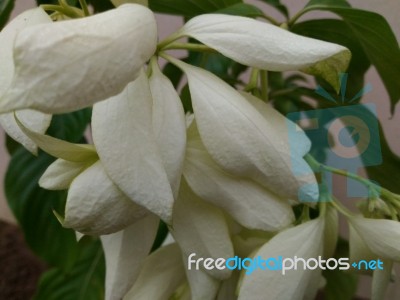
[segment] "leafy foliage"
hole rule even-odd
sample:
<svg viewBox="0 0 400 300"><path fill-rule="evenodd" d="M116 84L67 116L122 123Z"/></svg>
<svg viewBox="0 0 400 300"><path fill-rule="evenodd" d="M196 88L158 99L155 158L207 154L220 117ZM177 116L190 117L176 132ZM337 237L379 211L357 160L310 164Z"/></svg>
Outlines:
<svg viewBox="0 0 400 300"><path fill-rule="evenodd" d="M12 11L14 7L14 1L16 0L1 0L0 3L0 29L4 27L9 18Z"/></svg>

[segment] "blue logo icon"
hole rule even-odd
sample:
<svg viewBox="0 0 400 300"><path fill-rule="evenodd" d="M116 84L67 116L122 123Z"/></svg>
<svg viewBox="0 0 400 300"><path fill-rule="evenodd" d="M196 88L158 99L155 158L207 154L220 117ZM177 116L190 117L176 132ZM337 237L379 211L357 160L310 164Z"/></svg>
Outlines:
<svg viewBox="0 0 400 300"><path fill-rule="evenodd" d="M371 90L371 86L368 85L362 89L351 99L346 99L347 74L342 74L340 78L341 82L340 99L336 100L325 90L321 87L316 88L316 93L322 96L329 101L336 104L337 106L330 108L298 112L288 114L287 117L292 122L288 122L289 139L289 143L291 151L296 151L296 142L299 132L295 125L301 126L312 142L312 146L310 153L319 161L329 166L356 174L364 167L375 166L382 163L382 157L380 144L379 125L376 115L376 108L374 104L352 104ZM347 197L367 197L369 192L366 187L357 182L352 179L347 179ZM332 193L332 173L323 172L322 176L328 192ZM302 193L299 190L299 197L301 201L308 202L310 200L301 198ZM298 176L306 174L299 174L300 170L293 169L294 174Z"/></svg>

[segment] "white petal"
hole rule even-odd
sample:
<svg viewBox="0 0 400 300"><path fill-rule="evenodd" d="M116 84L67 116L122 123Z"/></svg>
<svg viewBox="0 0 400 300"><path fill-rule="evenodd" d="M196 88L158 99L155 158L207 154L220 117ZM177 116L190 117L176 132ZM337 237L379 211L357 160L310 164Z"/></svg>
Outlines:
<svg viewBox="0 0 400 300"><path fill-rule="evenodd" d="M58 159L49 166L41 177L39 181L39 185L43 188L50 190L59 190L68 189L73 180L82 172L87 168L94 162L75 162L67 161L62 159Z"/></svg>
<svg viewBox="0 0 400 300"><path fill-rule="evenodd" d="M393 265L393 261L384 258L383 263L383 270L379 269L374 270L373 274L371 300L379 300L386 299L386 294L389 283L391 279Z"/></svg>
<svg viewBox="0 0 400 300"><path fill-rule="evenodd" d="M229 299L236 300L237 298L237 288L240 275L240 271L234 271L233 270L232 275L229 279L223 281L219 290L218 293L216 300L225 300Z"/></svg>
<svg viewBox="0 0 400 300"><path fill-rule="evenodd" d="M238 92L216 76L202 69L188 65L176 60L171 60L177 65L182 68L188 77L194 112L201 138L207 150L215 161L225 170L239 176L250 178L258 182L272 191L282 196L296 199L300 197L302 201L317 201L319 195L318 186L314 176L304 184L304 180L296 178L294 171L298 172L299 164L303 167L302 174L312 174L310 167L304 162L300 154L295 151L290 151L279 134L283 129L277 130L276 127L283 124L271 124Z"/></svg>
<svg viewBox="0 0 400 300"><path fill-rule="evenodd" d="M196 253L197 257L208 258L228 258L233 256L233 246L231 242L227 225L224 216L220 210L205 202L194 194L190 189L185 181L182 180L179 196L174 207L174 215L172 227L172 234L180 246L184 255L188 256L192 253ZM229 277L232 272L228 269L220 270L214 269L205 271L217 279L225 279Z"/></svg>
<svg viewBox="0 0 400 300"><path fill-rule="evenodd" d="M37 146L47 153L55 157L63 159L68 161L75 162L84 162L95 161L99 159L93 145L85 144L76 144L72 143L33 131L28 128L16 117L16 122L24 134L30 138Z"/></svg>
<svg viewBox="0 0 400 300"><path fill-rule="evenodd" d="M148 7L148 0L111 0L112 3L117 7L127 3L135 3L143 5L147 7Z"/></svg>
<svg viewBox="0 0 400 300"><path fill-rule="evenodd" d="M189 283L191 294L191 300L198 300L215 299L219 289L220 285L220 281L214 278L202 270L197 270L192 268L191 270L188 269L187 258L185 255L183 259L185 268L187 279Z"/></svg>
<svg viewBox="0 0 400 300"><path fill-rule="evenodd" d="M152 66L152 74L149 80L150 88L153 100L153 127L157 143L160 149L161 155L170 184L175 197L177 197L185 154L186 140L186 122L183 107L180 99L175 89L169 79L162 74L156 63Z"/></svg>
<svg viewBox="0 0 400 300"><path fill-rule="evenodd" d="M33 9L28 10L22 13L12 20L0 33L0 100L2 94L8 89L12 81L14 74L13 49L15 37L22 29L35 25L45 23L51 23L52 21L49 16L42 8L38 7Z"/></svg>
<svg viewBox="0 0 400 300"><path fill-rule="evenodd" d="M148 300L152 299L156 300L167 300L184 281L185 279L185 275L181 253L177 244L171 244L159 249L147 257L138 278L132 288L123 299L126 300Z"/></svg>
<svg viewBox="0 0 400 300"><path fill-rule="evenodd" d="M284 201L274 194L253 181L239 177L233 176L221 169L211 158L202 144L199 136L193 136L193 134L189 137L184 170L184 174L185 178L192 189L199 197L225 210L239 223L248 228L269 231L275 231L286 227L294 221L294 215L291 207L287 201ZM190 126L195 127L195 122Z"/></svg>
<svg viewBox="0 0 400 300"><path fill-rule="evenodd" d="M353 261L357 262L361 260L365 260L368 261L377 259L377 255L372 252L371 251L368 247L364 241L350 223L349 226L349 258L352 263ZM354 269L353 271L359 273L367 274L371 274L370 270L361 269L361 270Z"/></svg>
<svg viewBox="0 0 400 300"><path fill-rule="evenodd" d="M352 218L349 218L349 221L354 228L371 251L380 257L391 259L395 261L400 261L400 223L392 220L376 219L368 219L360 217L356 217Z"/></svg>
<svg viewBox="0 0 400 300"><path fill-rule="evenodd" d="M0 33L0 100L2 95L9 87L12 81L14 74L13 49L14 41L17 33L23 29L33 25L53 22L47 13L40 7L28 10L19 15L8 24ZM20 129L14 119L13 113L0 114L0 123L4 130L15 140L23 145L28 150L34 154L37 154L37 147ZM34 110L24 110L18 112L19 118L26 124L35 131L42 133L45 132L50 124L51 116Z"/></svg>
<svg viewBox="0 0 400 300"><path fill-rule="evenodd" d="M345 72L351 56L349 49L339 45L297 35L290 32L279 27L245 17L216 14L207 14L193 18L184 25L180 32L181 35L189 36L194 38L214 49L226 56L245 65L272 71L285 71L292 70L311 69L320 73L333 73L334 77L339 72Z"/></svg>
<svg viewBox="0 0 400 300"><path fill-rule="evenodd" d="M154 53L157 39L155 18L151 11L142 5L132 4L125 4L116 9L89 17L47 24L33 26L21 31L17 36L14 49L15 76L10 88L6 93L0 103L1 111L6 112L17 109L31 108L51 113L58 113L71 111L91 105L121 92L128 83L136 78L141 67Z"/></svg>
<svg viewBox="0 0 400 300"><path fill-rule="evenodd" d="M35 155L37 154L37 145L29 138L22 131L15 120L14 113L6 113L0 115L0 123L3 128L8 135L15 140L20 143L29 151ZM36 132L43 134L45 133L50 124L52 116L35 110L25 109L27 110L22 110L16 111L16 114L21 121L28 127Z"/></svg>
<svg viewBox="0 0 400 300"><path fill-rule="evenodd" d="M304 295L312 292L308 290L310 281L315 278L315 273L319 273L321 270L305 270L301 267L296 270L292 270L286 271L284 277L280 271L267 271L258 269L249 275L245 275L239 291L239 299L245 300L262 299L267 295L269 300L284 299L298 300L303 299ZM316 219L290 229L283 231L275 236L255 253L255 257L260 256L264 259L281 256L284 258L292 258L295 256L306 259L311 258L315 258L322 254L322 242L324 222L322 219Z"/></svg>
<svg viewBox="0 0 400 300"><path fill-rule="evenodd" d="M101 160L109 176L115 183L130 199L147 208L168 223L171 221L172 209L174 199L168 179L154 135L152 124L152 100L146 75L143 73L137 80L129 84L122 94L97 104L93 108L92 120L93 140Z"/></svg>
<svg viewBox="0 0 400 300"><path fill-rule="evenodd" d="M101 236L101 239L105 255L106 265L106 300L120 300L127 293L134 283L139 274L141 268L145 259L149 253L153 244L157 231L159 222L159 218L153 215L149 215L133 224L123 230L113 234Z"/></svg>
<svg viewBox="0 0 400 300"><path fill-rule="evenodd" d="M118 188L108 177L100 161L98 161L74 179L69 189L65 211L65 219L62 225L67 228L71 228L82 233L92 235L100 235L113 233L123 229L146 215L147 211L134 203L125 195L121 192Z"/></svg>

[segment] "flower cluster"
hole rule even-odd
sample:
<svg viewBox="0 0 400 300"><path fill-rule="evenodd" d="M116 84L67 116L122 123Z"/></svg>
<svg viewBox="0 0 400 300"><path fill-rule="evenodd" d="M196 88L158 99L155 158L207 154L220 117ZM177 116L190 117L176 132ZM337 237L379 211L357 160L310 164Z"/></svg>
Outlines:
<svg viewBox="0 0 400 300"><path fill-rule="evenodd" d="M278 27L248 18L214 14L198 16L188 22L177 32L157 45L157 27L153 13L143 5L125 4L107 12L83 18L53 22L41 8L26 11L11 22L0 34L0 122L7 133L35 154L38 147L58 158L41 177L40 184L45 189L69 189L64 215L59 218L64 227L71 228L82 234L101 236L107 263L106 299L165 299L173 295L182 299L235 299L260 299L267 293L270 299L298 299L314 296L323 279L319 271L299 271L282 278L271 272L257 272L239 281L239 271L223 270L188 270L184 264L189 253L196 253L201 257L222 258L255 255L268 257L278 255L313 257L332 254L335 244L325 236L337 227L337 210L330 209L321 217L290 228L295 219L292 204L299 201L299 194L312 205L319 199L318 185L311 169L304 159L310 148L310 142L299 127L295 149L289 149L287 129L288 120L264 102L250 94L239 91L208 71L185 63L166 54L168 45L184 37L194 38L206 46L244 65L271 71L299 70L323 77L334 85L337 73L345 70L350 58L349 50L341 46L296 35ZM93 145L73 144L44 135L53 114L73 111L93 105L92 124ZM159 67L158 57L166 59L182 70L187 77L194 113L185 115L178 93ZM168 225L175 242L149 254L161 219ZM377 234L387 224L374 228L373 222L392 222L353 218L349 221L359 236ZM387 247L400 248L388 240L389 246L371 242L365 245L378 256L387 258ZM294 176L293 168L304 171L307 176ZM397 255L388 255L392 259L399 260Z"/></svg>

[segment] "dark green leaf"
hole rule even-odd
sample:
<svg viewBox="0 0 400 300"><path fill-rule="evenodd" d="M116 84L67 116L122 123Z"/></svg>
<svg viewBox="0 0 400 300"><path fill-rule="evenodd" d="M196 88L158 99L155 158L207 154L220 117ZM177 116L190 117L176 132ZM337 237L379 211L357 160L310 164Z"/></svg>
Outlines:
<svg viewBox="0 0 400 300"><path fill-rule="evenodd" d="M104 255L99 240L93 240L88 237L84 237L79 243L79 256L76 263L72 269L66 273L59 269L52 269L43 274L40 280L38 289L33 300L99 300L104 299L104 280L105 268Z"/></svg>
<svg viewBox="0 0 400 300"><path fill-rule="evenodd" d="M244 3L238 3L236 4L219 10L215 12L218 13L233 15L249 17L253 18L265 16L262 10L255 6L250 4Z"/></svg>
<svg viewBox="0 0 400 300"><path fill-rule="evenodd" d="M329 300L352 300L357 290L358 282L358 276L349 272L344 272L340 270L336 269L337 270L327 270L323 271L323 275L327 282L324 291L324 299ZM339 237L335 254L335 258L349 257L349 245L347 241Z"/></svg>
<svg viewBox="0 0 400 300"><path fill-rule="evenodd" d="M149 6L152 10L157 12L170 14L181 15L187 17L191 17L202 14L209 13L213 12L238 3L242 2L242 0L190 0L192 1L184 0L149 0Z"/></svg>
<svg viewBox="0 0 400 300"><path fill-rule="evenodd" d="M8 202L13 213L24 231L26 241L34 252L51 266L56 266L65 269L69 269L75 262L77 254L75 243L75 236L72 231L63 229L53 214L52 210L63 211L65 199L65 192L59 192L49 191L39 188L38 183L39 178L48 166L54 159L42 152L38 157L34 157L27 151L21 147L13 154L5 179L5 191ZM61 246L64 251L59 251Z"/></svg>
<svg viewBox="0 0 400 300"><path fill-rule="evenodd" d="M266 3L274 7L279 11L280 11L287 19L289 15L287 7L285 5L281 4L281 1L279 0L259 0Z"/></svg>
<svg viewBox="0 0 400 300"><path fill-rule="evenodd" d="M0 30L4 27L8 20L14 7L14 4L15 0L0 0Z"/></svg>
<svg viewBox="0 0 400 300"><path fill-rule="evenodd" d="M357 39L361 45L370 61L376 68L390 96L392 112L395 105L400 99L400 86L397 79L400 78L400 49L394 33L385 19L380 15L376 13L347 7L339 6L331 1L323 1L324 4L317 4L307 7L305 11L320 10L329 11L337 14L345 21L351 30L351 32Z"/></svg>
<svg viewBox="0 0 400 300"><path fill-rule="evenodd" d="M77 254L75 236L72 230L63 229L53 214L53 210L59 211L63 211L66 193L57 191L49 191L42 189L38 186L38 180L46 169L55 159L40 151L39 157L35 157L27 151L21 146L12 149L14 150L5 178L5 191L8 202L15 216L19 222L24 232L26 240L33 251L51 266L56 266L64 269L68 269L74 264ZM83 110L74 113L54 116L50 127L48 131L50 135L73 142L77 142L82 139L83 133L90 119L90 110ZM63 251L58 248L62 245Z"/></svg>

